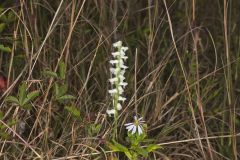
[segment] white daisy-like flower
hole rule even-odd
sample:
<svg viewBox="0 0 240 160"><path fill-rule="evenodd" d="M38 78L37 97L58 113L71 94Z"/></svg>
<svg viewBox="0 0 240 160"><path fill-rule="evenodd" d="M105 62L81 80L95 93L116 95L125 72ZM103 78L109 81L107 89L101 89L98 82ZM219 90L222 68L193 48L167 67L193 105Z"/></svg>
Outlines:
<svg viewBox="0 0 240 160"><path fill-rule="evenodd" d="M135 134L137 131L140 136L142 134L144 130L142 125L146 122L141 119L143 119L142 117L138 119L137 116L134 116L134 121L133 123L129 123L125 124L126 128L128 131L129 132L131 132L131 134Z"/></svg>

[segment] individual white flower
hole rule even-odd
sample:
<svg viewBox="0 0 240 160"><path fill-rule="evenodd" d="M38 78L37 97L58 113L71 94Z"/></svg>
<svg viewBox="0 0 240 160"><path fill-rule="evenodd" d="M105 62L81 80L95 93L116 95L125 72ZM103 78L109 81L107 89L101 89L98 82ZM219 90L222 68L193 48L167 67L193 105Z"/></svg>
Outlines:
<svg viewBox="0 0 240 160"><path fill-rule="evenodd" d="M120 61L116 60L111 60L109 61L112 65L118 63Z"/></svg>
<svg viewBox="0 0 240 160"><path fill-rule="evenodd" d="M113 43L113 47L121 47L122 45L122 41L118 41L118 42Z"/></svg>
<svg viewBox="0 0 240 160"><path fill-rule="evenodd" d="M122 108L122 106L119 102L117 105L117 110L121 110Z"/></svg>
<svg viewBox="0 0 240 160"><path fill-rule="evenodd" d="M125 97L119 96L118 99L118 101L123 101L123 102L127 99Z"/></svg>
<svg viewBox="0 0 240 160"><path fill-rule="evenodd" d="M144 130L143 128L143 124L146 122L141 119L143 119L142 117L138 119L137 116L134 116L134 121L133 123L129 123L125 124L126 128L128 131L129 133L131 130L131 134L135 134L137 131L140 136L143 132Z"/></svg>
<svg viewBox="0 0 240 160"><path fill-rule="evenodd" d="M119 66L123 69L127 69L128 67L122 64L122 65Z"/></svg>
<svg viewBox="0 0 240 160"><path fill-rule="evenodd" d="M111 109L106 111L109 116L116 114L116 110L115 109Z"/></svg>
<svg viewBox="0 0 240 160"><path fill-rule="evenodd" d="M124 90L123 89L120 85L118 88L119 92L119 94L122 94Z"/></svg>
<svg viewBox="0 0 240 160"><path fill-rule="evenodd" d="M122 81L126 79L125 78L124 76L120 74L119 76L120 82L124 82Z"/></svg>
<svg viewBox="0 0 240 160"><path fill-rule="evenodd" d="M111 94L117 93L117 89L113 89L111 90L107 91Z"/></svg>
<svg viewBox="0 0 240 160"><path fill-rule="evenodd" d="M114 78L109 79L110 83L114 83L118 81L118 77L117 79L116 77Z"/></svg>
<svg viewBox="0 0 240 160"><path fill-rule="evenodd" d="M125 51L124 50L120 50L120 57L126 56L125 55Z"/></svg>
<svg viewBox="0 0 240 160"><path fill-rule="evenodd" d="M121 68L110 68L110 72L115 75L116 75L120 72L121 74Z"/></svg>
<svg viewBox="0 0 240 160"><path fill-rule="evenodd" d="M125 52L128 50L128 47L122 47L121 50Z"/></svg>
<svg viewBox="0 0 240 160"><path fill-rule="evenodd" d="M120 57L124 60L125 60L129 57L125 56Z"/></svg>
<svg viewBox="0 0 240 160"><path fill-rule="evenodd" d="M128 83L124 82L120 82L119 86L120 85L123 86L124 89L126 87Z"/></svg>
<svg viewBox="0 0 240 160"><path fill-rule="evenodd" d="M110 53L113 55L114 59L115 57L120 55L120 52L116 51L118 52L114 52Z"/></svg>

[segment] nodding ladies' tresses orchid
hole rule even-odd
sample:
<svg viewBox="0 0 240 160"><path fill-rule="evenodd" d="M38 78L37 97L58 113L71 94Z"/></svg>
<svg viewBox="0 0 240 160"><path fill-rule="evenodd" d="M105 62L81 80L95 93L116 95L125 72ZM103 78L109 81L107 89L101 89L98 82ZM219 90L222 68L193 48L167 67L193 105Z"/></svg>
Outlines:
<svg viewBox="0 0 240 160"><path fill-rule="evenodd" d="M109 93L112 97L113 101L113 105L112 109L108 109L107 112L107 113L109 116L117 114L120 109L121 111L122 107L121 102L123 102L127 99L126 98L122 96L122 95L127 84L125 81L124 83L125 77L124 78L125 71L128 67L124 64L127 58L128 58L125 54L125 53L128 49L128 47L126 47L122 46L122 41L119 41L115 43L114 42L113 46L117 51L111 53L113 57L113 60L110 60L111 67L110 70L111 75L112 73L112 78L109 79L110 84L111 82L112 88L112 89L108 91Z"/></svg>

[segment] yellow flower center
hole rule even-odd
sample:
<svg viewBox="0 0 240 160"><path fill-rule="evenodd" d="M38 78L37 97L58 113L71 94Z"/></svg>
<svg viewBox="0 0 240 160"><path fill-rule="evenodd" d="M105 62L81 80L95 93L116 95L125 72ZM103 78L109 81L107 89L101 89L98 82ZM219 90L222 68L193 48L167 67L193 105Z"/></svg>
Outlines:
<svg viewBox="0 0 240 160"><path fill-rule="evenodd" d="M139 124L139 121L136 119L133 124L136 126L140 125Z"/></svg>

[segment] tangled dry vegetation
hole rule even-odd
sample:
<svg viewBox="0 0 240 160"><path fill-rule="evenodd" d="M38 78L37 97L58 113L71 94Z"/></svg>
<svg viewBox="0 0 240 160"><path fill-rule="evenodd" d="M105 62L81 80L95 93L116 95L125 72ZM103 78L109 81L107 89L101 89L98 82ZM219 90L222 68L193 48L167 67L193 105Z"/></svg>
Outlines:
<svg viewBox="0 0 240 160"><path fill-rule="evenodd" d="M141 0L18 0L12 1L6 0L0 2L0 64L1 68L0 87L1 91L0 108L0 159L107 159L128 159L121 153L115 153L105 145L113 133L112 118L107 116L106 110L111 107L111 97L108 93L110 86L108 81L110 74L109 68L113 43L120 40L129 48L127 65L129 70L125 73L128 85L124 93L127 98L123 105L119 115L117 140L123 144L128 145L125 139L126 135L125 123L132 120L136 110L146 121L148 138L161 147L149 155L148 159L171 160L201 160L235 160L240 159L240 112L239 108L240 84L240 64L239 60L240 48L240 16L239 12L240 0L217 0L213 1L203 0Z"/></svg>

